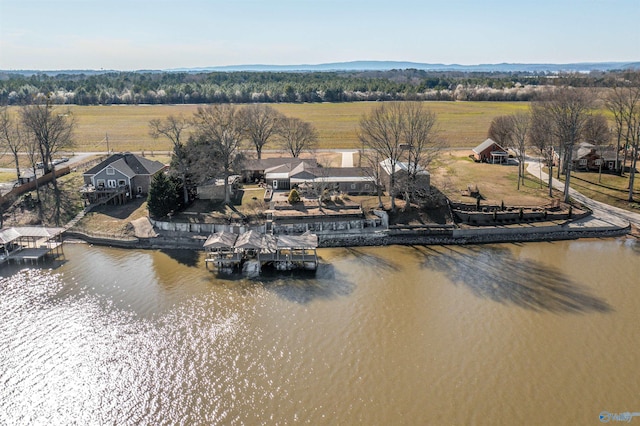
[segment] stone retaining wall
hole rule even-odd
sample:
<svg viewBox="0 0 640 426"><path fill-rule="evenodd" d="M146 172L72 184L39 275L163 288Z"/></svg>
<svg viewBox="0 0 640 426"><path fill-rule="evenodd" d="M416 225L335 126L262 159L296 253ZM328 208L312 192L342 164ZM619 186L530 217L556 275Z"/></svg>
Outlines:
<svg viewBox="0 0 640 426"><path fill-rule="evenodd" d="M236 224L222 224L200 223L172 222L159 221L149 218L150 221L153 226L162 231L180 232L202 234L211 234L222 231L240 234L250 230L254 230L261 233L265 233L265 224L254 225Z"/></svg>
<svg viewBox="0 0 640 426"><path fill-rule="evenodd" d="M438 235L413 232L391 234L385 231L364 234L349 234L319 235L319 247L379 246L397 244L400 245L454 245L511 242L547 241L619 236L629 233L631 227L617 228L607 227L582 229L570 228L560 225L554 226L523 228L497 228L493 227L481 229L455 229L448 235L443 233Z"/></svg>
<svg viewBox="0 0 640 426"><path fill-rule="evenodd" d="M372 228L376 228L381 226L381 221L378 219L360 219L349 220L345 219L327 220L320 220L308 219L296 221L291 220L286 223L275 221L273 223L273 234L288 234L303 233L307 231L316 233L344 231L349 232L355 230L368 230Z"/></svg>

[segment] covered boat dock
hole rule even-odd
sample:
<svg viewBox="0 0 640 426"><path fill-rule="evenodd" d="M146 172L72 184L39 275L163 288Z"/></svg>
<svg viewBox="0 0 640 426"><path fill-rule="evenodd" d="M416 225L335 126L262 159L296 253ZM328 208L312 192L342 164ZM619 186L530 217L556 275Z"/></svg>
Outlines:
<svg viewBox="0 0 640 426"><path fill-rule="evenodd" d="M269 234L261 234L252 230L239 235L224 231L213 234L205 241L204 248L207 254L205 261L208 269L210 264L219 269L241 268L247 262L257 262L260 268L269 264L280 270L304 269L315 270L318 264L317 253L318 239L317 235L307 232L298 236L288 235L276 236Z"/></svg>
<svg viewBox="0 0 640 426"><path fill-rule="evenodd" d="M17 264L22 263L38 263L46 257L55 258L63 254L62 247L62 234L65 228L35 227L14 227L0 230L0 263L13 262Z"/></svg>

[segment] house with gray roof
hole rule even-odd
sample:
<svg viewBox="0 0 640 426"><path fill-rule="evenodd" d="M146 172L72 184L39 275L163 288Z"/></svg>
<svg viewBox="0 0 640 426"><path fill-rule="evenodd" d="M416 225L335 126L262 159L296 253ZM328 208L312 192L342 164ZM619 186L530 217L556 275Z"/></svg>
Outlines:
<svg viewBox="0 0 640 426"><path fill-rule="evenodd" d="M315 161L311 162L305 160L297 164L289 163L273 167L265 171L265 179L267 184L275 190L286 190L296 187L308 189L312 192L316 192L320 189L328 189L350 194L372 194L376 192L376 188L374 175L369 168L351 167L319 167Z"/></svg>
<svg viewBox="0 0 640 426"><path fill-rule="evenodd" d="M602 170L616 170L618 163L618 156L616 156L616 148L612 146L601 147L586 142L582 142L573 147L572 162L572 170L583 171L598 171L602 166Z"/></svg>
<svg viewBox="0 0 640 426"><path fill-rule="evenodd" d="M84 185L81 191L90 203L109 198L113 198L120 202L140 196L145 196L148 192L152 178L166 168L163 163L127 152L114 154L90 169L83 174Z"/></svg>
<svg viewBox="0 0 640 426"><path fill-rule="evenodd" d="M317 166L317 161L314 159L304 159L292 157L273 157L275 158L251 159L245 161L242 168L242 177L244 182L255 182L265 179L266 170L272 169L283 166L287 167L290 169L294 168L303 162L313 166Z"/></svg>

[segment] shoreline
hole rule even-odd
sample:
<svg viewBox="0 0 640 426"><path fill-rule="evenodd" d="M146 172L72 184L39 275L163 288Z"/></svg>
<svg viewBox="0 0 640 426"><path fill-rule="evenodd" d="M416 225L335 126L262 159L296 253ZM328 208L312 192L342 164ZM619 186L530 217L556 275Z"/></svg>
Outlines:
<svg viewBox="0 0 640 426"><path fill-rule="evenodd" d="M546 226L507 228L495 226L488 226L453 230L446 235L425 233L424 231L404 231L400 233L391 233L387 230L344 234L339 232L318 234L319 248L355 247L401 245L462 245L572 240L586 238L608 238L634 234L630 222L625 226L610 225L606 226L583 226L573 223L566 223ZM76 231L65 231L65 239L80 240L90 244L129 249L173 249L203 251L203 246L206 236L185 232L173 232L169 235L158 234L156 237L120 239L100 237Z"/></svg>
<svg viewBox="0 0 640 426"><path fill-rule="evenodd" d="M488 225L482 226L456 225L446 229L431 230L409 229L391 229L387 226L371 230L357 229L348 229L318 232L318 248L405 245L458 245L552 241L570 240L586 238L607 238L628 235L640 239L640 216L634 213L622 212L618 209L593 201L572 189L571 194L589 211L586 215L570 219L509 225ZM184 231L163 231L153 225L148 218L141 223L139 236L125 239L106 238L69 230L64 233L68 237L80 239L91 244L133 249L181 249L202 251L207 236L199 233ZM527 172L536 175L541 173L537 162L528 162ZM561 183L554 180L554 185L561 186Z"/></svg>

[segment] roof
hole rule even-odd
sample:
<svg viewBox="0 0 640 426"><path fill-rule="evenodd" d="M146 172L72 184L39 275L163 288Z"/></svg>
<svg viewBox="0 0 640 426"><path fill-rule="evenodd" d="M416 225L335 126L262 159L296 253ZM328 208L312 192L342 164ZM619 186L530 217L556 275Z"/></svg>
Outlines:
<svg viewBox="0 0 640 426"><path fill-rule="evenodd" d="M248 160L243 164L243 170L250 171L265 171L268 169L286 164L294 165L292 166L295 167L301 163L306 163L313 166L317 166L317 161L314 159L303 159L291 157L278 157L276 158L272 158Z"/></svg>
<svg viewBox="0 0 640 426"><path fill-rule="evenodd" d="M573 148L573 160L577 160L585 157L589 155L593 150L598 158L602 158L608 160L615 160L616 156L616 148L613 146L601 146L599 147L593 144L586 142L582 142Z"/></svg>
<svg viewBox="0 0 640 426"><path fill-rule="evenodd" d="M238 235L234 233L224 231L220 231L209 236L202 247L209 248L233 248L238 237Z"/></svg>
<svg viewBox="0 0 640 426"><path fill-rule="evenodd" d="M15 227L9 228L0 231L0 244L5 244L24 237L39 238L52 238L64 232L65 228L57 228L53 227L49 228L45 227Z"/></svg>
<svg viewBox="0 0 640 426"><path fill-rule="evenodd" d="M165 168L164 164L158 161L148 159L129 152L113 154L109 157L97 165L85 172L84 175L95 175L110 165L129 177L133 177L137 175L152 175Z"/></svg>
<svg viewBox="0 0 640 426"><path fill-rule="evenodd" d="M259 249L263 247L263 242L262 235L252 229L240 235L236 241L234 247L244 249Z"/></svg>
<svg viewBox="0 0 640 426"><path fill-rule="evenodd" d="M408 172L409 168L409 163L405 162L398 161L395 165L395 172L403 171ZM391 173L391 162L389 158L388 158L380 162L380 165L385 172L390 175ZM417 165L416 169L420 175L429 175L429 172L419 165Z"/></svg>
<svg viewBox="0 0 640 426"><path fill-rule="evenodd" d="M370 168L361 168L357 167L337 168L312 168L296 174L291 173L291 182L294 183L318 181L319 182L335 182L339 183L346 182L353 182L357 181L362 182L375 182L375 179Z"/></svg>
<svg viewBox="0 0 640 426"><path fill-rule="evenodd" d="M303 234L299 236L290 235L286 235L278 236L277 241L277 248L308 249L313 249L317 248L318 244L318 238L316 234L313 234L308 231Z"/></svg>
<svg viewBox="0 0 640 426"><path fill-rule="evenodd" d="M276 236L258 233L257 231L251 230L244 233L239 236L234 233L223 231L211 234L204 244L204 248L227 248L250 249L257 249L263 252L274 251L277 249L289 248L294 249L315 249L318 245L318 236L308 231L299 236L286 235Z"/></svg>
<svg viewBox="0 0 640 426"><path fill-rule="evenodd" d="M472 150L474 153L479 154L483 152L495 144L501 150L506 152L507 151L496 142L490 138L487 138L487 139Z"/></svg>

